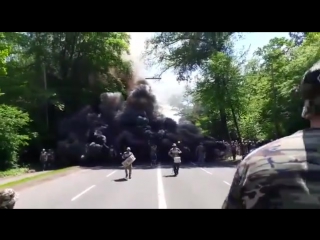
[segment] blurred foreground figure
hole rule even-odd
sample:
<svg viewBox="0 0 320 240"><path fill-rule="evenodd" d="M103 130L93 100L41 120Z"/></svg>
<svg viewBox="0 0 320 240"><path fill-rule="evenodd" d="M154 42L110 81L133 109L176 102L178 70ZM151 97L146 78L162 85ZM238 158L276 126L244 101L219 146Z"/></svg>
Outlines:
<svg viewBox="0 0 320 240"><path fill-rule="evenodd" d="M299 131L289 136L274 141L259 148L248 154L238 167L228 195L223 205L223 209L320 209L320 203L320 115L320 61L309 70L305 74L300 85L300 89L304 103L302 117L310 121L310 128Z"/></svg>
<svg viewBox="0 0 320 240"><path fill-rule="evenodd" d="M0 191L0 209L13 209L18 198L18 194L12 189L6 189L2 191Z"/></svg>

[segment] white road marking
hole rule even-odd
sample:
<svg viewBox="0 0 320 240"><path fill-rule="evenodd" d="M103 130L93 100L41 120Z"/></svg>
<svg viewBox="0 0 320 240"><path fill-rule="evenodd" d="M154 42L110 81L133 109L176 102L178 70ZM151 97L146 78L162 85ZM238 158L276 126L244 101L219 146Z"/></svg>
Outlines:
<svg viewBox="0 0 320 240"><path fill-rule="evenodd" d="M157 181L158 197L158 208L161 209L167 209L166 198L165 200L164 189L162 176L162 172L160 166L159 166L157 170Z"/></svg>
<svg viewBox="0 0 320 240"><path fill-rule="evenodd" d="M200 168L201 170L211 175L214 174L210 172L203 168ZM230 186L232 185L228 182L224 181L223 182L229 186ZM193 165L197 165L195 163L191 162Z"/></svg>
<svg viewBox="0 0 320 240"><path fill-rule="evenodd" d="M230 186L231 186L231 184L225 181L223 181L224 183Z"/></svg>
<svg viewBox="0 0 320 240"><path fill-rule="evenodd" d="M75 196L75 197L70 200L73 201L77 199L84 194L96 186L97 185L92 185L92 186L88 188L79 194Z"/></svg>
<svg viewBox="0 0 320 240"><path fill-rule="evenodd" d="M106 176L106 177L110 177L112 175L116 172L118 171L116 170L112 172L107 175Z"/></svg>
<svg viewBox="0 0 320 240"><path fill-rule="evenodd" d="M212 173L203 168L200 168L200 169L208 174L212 175ZM197 166L197 164L192 162L190 163L194 165Z"/></svg>
<svg viewBox="0 0 320 240"><path fill-rule="evenodd" d="M201 170L211 175L212 175L212 173L203 168L200 168Z"/></svg>

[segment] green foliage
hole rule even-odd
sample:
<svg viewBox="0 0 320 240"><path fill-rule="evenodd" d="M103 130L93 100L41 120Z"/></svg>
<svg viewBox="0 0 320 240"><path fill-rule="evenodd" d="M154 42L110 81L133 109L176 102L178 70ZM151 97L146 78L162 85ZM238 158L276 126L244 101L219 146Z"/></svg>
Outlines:
<svg viewBox="0 0 320 240"><path fill-rule="evenodd" d="M10 49L10 48L7 43L6 43L4 34L0 32L0 77L4 76L7 72L6 71L6 60L9 55Z"/></svg>
<svg viewBox="0 0 320 240"><path fill-rule="evenodd" d="M20 152L21 147L26 146L30 139L30 135L28 133L24 128L28 126L30 119L27 113L24 113L16 108L2 104L0 107L0 165L0 169L2 169L10 167L14 167L17 162L18 158L19 150Z"/></svg>
<svg viewBox="0 0 320 240"><path fill-rule="evenodd" d="M146 42L146 62L151 65L157 64L160 62L162 67L160 75L168 69L173 68L178 75L178 80L181 81L190 79L191 73L199 69L210 56L215 52L223 49L232 32L160 32Z"/></svg>
<svg viewBox="0 0 320 240"><path fill-rule="evenodd" d="M213 48L204 55L200 46L204 42L212 42L211 36L218 36L214 33L200 34L202 39L195 37L197 33L159 33L149 41L148 49L157 49L151 57L161 62L164 69L171 67L185 73L189 76L197 70L198 76L195 86L188 94L192 96L193 103L186 106L180 104L179 108L180 115L195 122L206 133L219 138L229 139L230 138L271 139L287 135L307 126L307 122L301 118L302 102L297 92L297 87L305 71L320 59L320 33L302 32L290 32L290 38L272 38L267 45L257 49L252 59L245 60L246 53L234 52L233 44L235 41L234 34L228 33L220 43L219 48ZM193 40L183 41L183 36L193 36ZM187 66L198 66L193 68ZM199 49L199 53L194 49ZM185 80L188 78L179 78Z"/></svg>
<svg viewBox="0 0 320 240"><path fill-rule="evenodd" d="M0 171L0 178L7 177L17 176L23 174L27 173L29 169L29 168L24 167L22 168L14 168L4 171Z"/></svg>
<svg viewBox="0 0 320 240"><path fill-rule="evenodd" d="M96 101L97 96L106 91L126 91L127 84L123 78L131 74L131 63L123 59L124 54L128 54L130 37L127 33L117 32L0 32L0 89L4 94L1 98L1 127L6 130L1 130L1 141L6 141L5 145L1 145L1 155L2 164L7 166L16 164L17 155L22 147L26 145L30 137L28 133L21 132L21 128L29 127L31 132L37 132L40 139L36 142L42 142L55 136L57 122L66 115L78 110L85 105ZM28 114L32 120L29 122ZM2 116L6 119L4 123Z"/></svg>

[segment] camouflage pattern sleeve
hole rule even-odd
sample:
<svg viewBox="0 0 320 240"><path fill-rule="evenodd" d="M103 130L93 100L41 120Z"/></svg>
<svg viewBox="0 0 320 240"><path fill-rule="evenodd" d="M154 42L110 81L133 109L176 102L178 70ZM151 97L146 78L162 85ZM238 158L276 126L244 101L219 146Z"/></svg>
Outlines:
<svg viewBox="0 0 320 240"><path fill-rule="evenodd" d="M246 170L245 172L246 166L243 160L243 162L238 165L233 181L230 188L229 193L225 200L223 204L222 209L244 209L245 207L243 203L242 195L243 187L242 189L243 181L245 178Z"/></svg>
<svg viewBox="0 0 320 240"><path fill-rule="evenodd" d="M229 193L223 206L224 209L320 209L320 192L319 188L320 178L320 150L319 146L320 134L320 130L309 130L307 129L277 140L263 146L253 151L239 164Z"/></svg>
<svg viewBox="0 0 320 240"><path fill-rule="evenodd" d="M0 191L0 209L13 209L16 202L18 198L18 194L12 189L6 189L2 191Z"/></svg>

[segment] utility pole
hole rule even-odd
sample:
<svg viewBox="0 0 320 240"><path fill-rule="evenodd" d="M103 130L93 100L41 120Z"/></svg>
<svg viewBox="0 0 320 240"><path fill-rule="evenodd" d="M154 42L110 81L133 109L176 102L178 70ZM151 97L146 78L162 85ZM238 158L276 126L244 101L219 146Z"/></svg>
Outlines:
<svg viewBox="0 0 320 240"><path fill-rule="evenodd" d="M43 77L44 85L45 93L47 93L47 85L46 70L44 62L43 64ZM46 121L47 129L49 129L49 118L48 114L49 116L48 111L48 100L46 97L45 113L46 117Z"/></svg>
<svg viewBox="0 0 320 240"><path fill-rule="evenodd" d="M145 78L145 80L161 80L163 78L157 77L159 78L155 77L150 77L152 78Z"/></svg>

